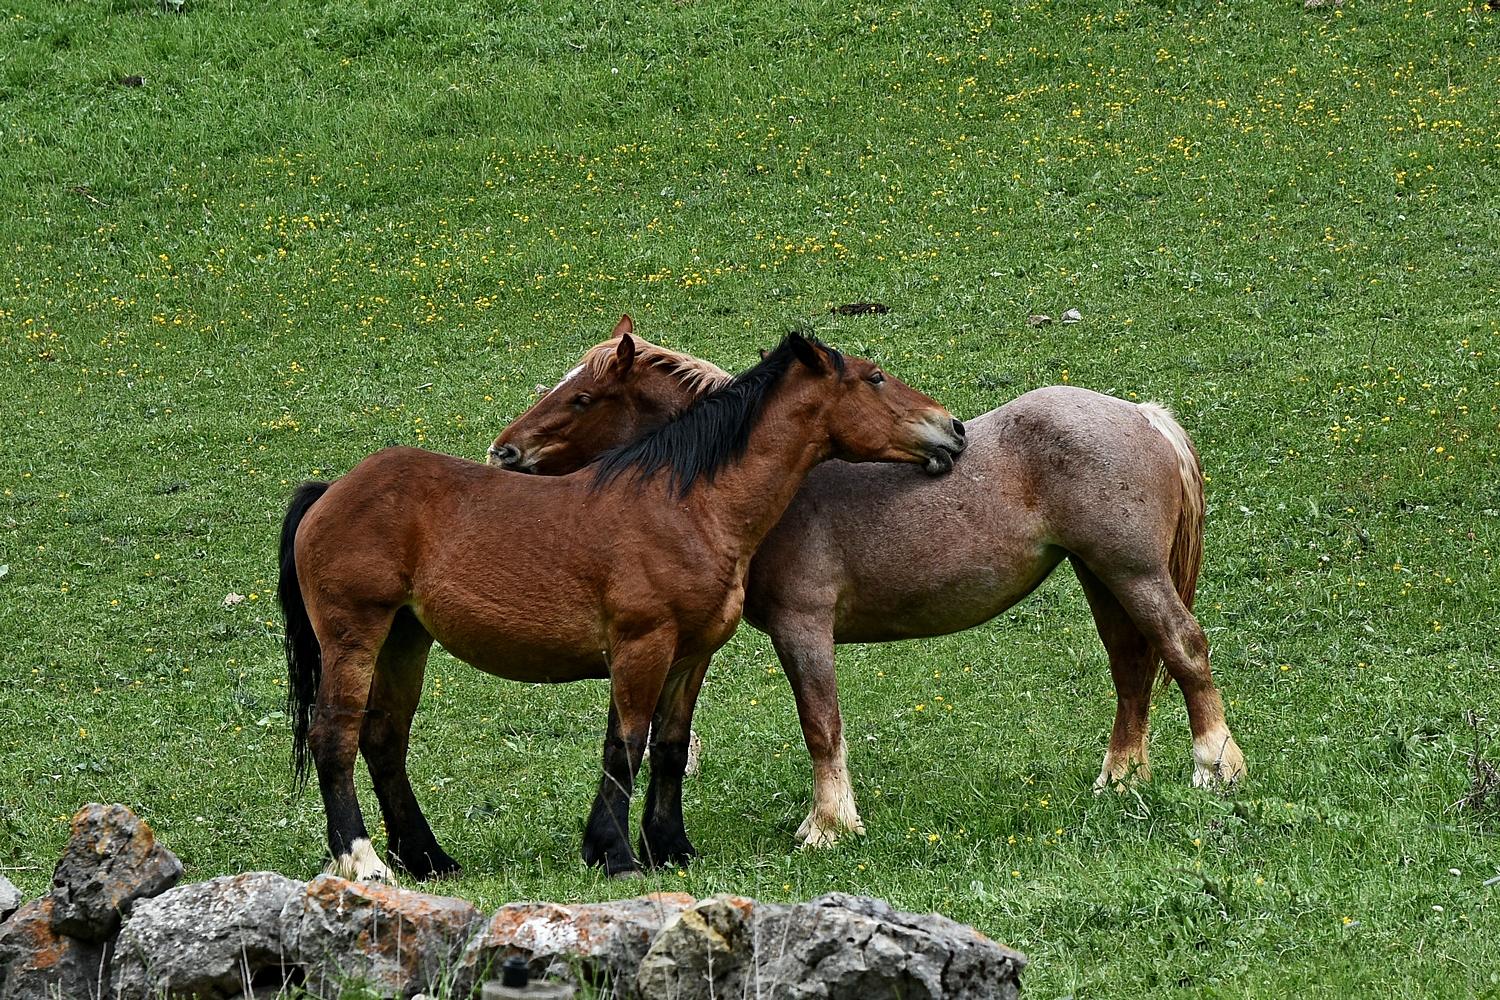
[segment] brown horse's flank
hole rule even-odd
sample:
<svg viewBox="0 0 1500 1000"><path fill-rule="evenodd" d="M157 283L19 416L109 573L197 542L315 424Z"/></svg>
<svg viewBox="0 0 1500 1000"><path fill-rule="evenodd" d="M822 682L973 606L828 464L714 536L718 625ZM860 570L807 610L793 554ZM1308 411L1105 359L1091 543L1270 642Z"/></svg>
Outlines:
<svg viewBox="0 0 1500 1000"><path fill-rule="evenodd" d="M297 760L304 774L309 757L323 797L334 869L353 878L389 876L373 851L354 791L352 772L358 754L366 758L388 831L390 861L420 877L457 870L424 819L405 772L408 738L433 640L460 658L495 675L537 683L609 677L611 696L600 783L584 834L583 857L616 875L639 868L626 833L631 794L649 729L655 758L640 837L647 864L681 863L694 854L682 824L680 785L693 709L710 656L738 626L750 559L813 465L834 455L860 461L915 462L946 469L963 446L962 429L941 407L860 359L846 359L806 338L790 336L758 366L688 410L650 444L616 453L614 475L528 477L416 449L391 449L372 455L339 481L299 489L282 531L281 582ZM633 367L634 352L616 351L613 370Z"/></svg>
<svg viewBox="0 0 1500 1000"><path fill-rule="evenodd" d="M814 805L798 834L808 844L830 844L842 829L862 829L849 780L834 669L834 645L944 634L981 624L1025 597L1066 557L1080 580L1107 653L1118 707L1097 786L1149 775L1147 740L1152 680L1158 668L1182 688L1193 733L1193 784L1234 783L1245 775L1245 762L1225 722L1223 706L1209 668L1206 638L1191 611L1202 554L1203 476L1189 437L1166 410L1063 385L1034 390L967 423L969 447L953 475L934 480L895 468L830 463L815 469L751 563L744 617L769 634L791 684L814 767ZM561 412L555 400L542 400L497 437L491 459L545 474L565 474L619 443L634 429L687 408L701 389L616 366L603 369L583 388L599 400L586 412ZM627 318L592 354L664 350L634 339Z"/></svg>

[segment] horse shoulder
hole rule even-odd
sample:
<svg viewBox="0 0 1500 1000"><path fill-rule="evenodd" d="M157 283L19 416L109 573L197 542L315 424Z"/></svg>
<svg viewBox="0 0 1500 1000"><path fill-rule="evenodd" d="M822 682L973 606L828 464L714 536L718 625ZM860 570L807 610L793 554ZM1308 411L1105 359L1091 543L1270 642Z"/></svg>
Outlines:
<svg viewBox="0 0 1500 1000"><path fill-rule="evenodd" d="M782 517L766 537L752 559L747 576L744 606L745 617L759 627L790 613L814 613L835 603L844 577L843 562L836 541L836 523L848 499L843 471L854 467L845 462L827 462L815 468Z"/></svg>

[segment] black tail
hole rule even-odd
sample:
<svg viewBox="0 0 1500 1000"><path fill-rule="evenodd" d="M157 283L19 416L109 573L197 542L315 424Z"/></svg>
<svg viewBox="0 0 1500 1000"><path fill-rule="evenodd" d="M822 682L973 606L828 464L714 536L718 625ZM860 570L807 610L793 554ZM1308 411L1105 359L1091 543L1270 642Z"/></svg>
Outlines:
<svg viewBox="0 0 1500 1000"><path fill-rule="evenodd" d="M308 736L321 675L321 651L302 597L295 559L295 540L297 529L308 511L332 485L326 482L310 481L300 485L294 494L284 519L280 539L280 572L278 594L285 621L285 650L288 668L288 688L287 711L293 722L293 755L294 789L305 786L308 776Z"/></svg>

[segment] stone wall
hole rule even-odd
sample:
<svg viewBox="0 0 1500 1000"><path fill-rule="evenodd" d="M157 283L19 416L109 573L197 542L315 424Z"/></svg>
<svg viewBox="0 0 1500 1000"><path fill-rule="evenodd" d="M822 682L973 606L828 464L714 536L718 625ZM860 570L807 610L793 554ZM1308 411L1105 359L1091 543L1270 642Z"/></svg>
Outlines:
<svg viewBox="0 0 1500 1000"><path fill-rule="evenodd" d="M487 917L465 900L323 875L305 883L271 872L252 872L176 887L182 868L176 856L157 844L150 828L123 806L90 805L74 816L71 837L46 896L22 905L16 888L0 877L0 1000L204 998L210 1000L264 999L298 988L314 996L335 997L357 985L362 996L470 998L507 956L524 955L534 975L585 984L601 999L640 1000L754 996L774 1000L999 1000L1016 996L1026 958L943 916L903 913L878 900L833 893L802 904L768 904L733 895L700 900L667 893L599 904L513 903Z"/></svg>

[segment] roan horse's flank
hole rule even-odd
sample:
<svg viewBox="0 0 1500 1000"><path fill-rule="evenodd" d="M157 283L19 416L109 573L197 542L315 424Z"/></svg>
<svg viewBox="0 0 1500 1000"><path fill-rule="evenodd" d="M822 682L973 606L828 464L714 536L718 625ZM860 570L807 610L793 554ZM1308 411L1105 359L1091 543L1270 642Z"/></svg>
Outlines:
<svg viewBox="0 0 1500 1000"><path fill-rule="evenodd" d="M832 456L859 461L916 462L946 470L963 446L962 426L937 404L871 365L793 334L758 365L699 399L676 419L573 476L534 478L406 447L375 453L334 484L306 484L297 491L282 529L280 595L287 622L287 649L297 771L315 768L326 812L333 869L351 878L390 877L371 845L355 794L353 769L357 753L367 760L388 833L388 861L420 878L458 868L439 845L413 794L406 770L409 731L432 641L481 670L529 683L609 678L611 694L601 780L584 835L583 858L617 875L640 868L625 831L634 781L650 729L653 761L640 842L647 864L681 863L695 853L683 827L680 794L692 713L709 659L738 626L751 556L814 465Z"/></svg>
<svg viewBox="0 0 1500 1000"><path fill-rule="evenodd" d="M1197 455L1185 432L1162 406L1129 402L1071 386L1039 388L967 423L969 447L953 475L931 480L898 468L828 463L814 471L753 559L744 617L771 637L793 690L814 770L814 805L797 834L808 845L830 844L843 829L862 830L848 774L834 668L835 643L881 641L951 633L986 622L1030 593L1066 557L1082 584L1109 659L1118 708L1097 784L1101 789L1131 776L1148 777L1147 735L1151 691L1158 664L1183 690L1193 735L1193 784L1234 784L1247 771L1210 672L1206 639L1191 611L1202 553L1203 481ZM612 446L690 406L695 397L719 384L696 359L636 339L625 316L610 339L591 350L580 367L505 430L489 449L491 463L543 474L566 474Z"/></svg>

